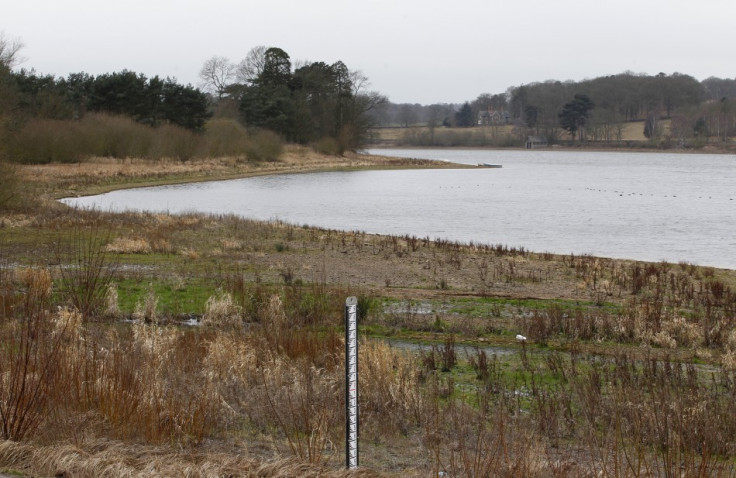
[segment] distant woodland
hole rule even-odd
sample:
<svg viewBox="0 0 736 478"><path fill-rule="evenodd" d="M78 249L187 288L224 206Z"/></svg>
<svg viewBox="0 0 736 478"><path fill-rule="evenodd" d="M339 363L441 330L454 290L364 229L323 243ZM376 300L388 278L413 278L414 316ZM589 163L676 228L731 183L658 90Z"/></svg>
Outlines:
<svg viewBox="0 0 736 478"><path fill-rule="evenodd" d="M364 146L370 139L374 127L424 127L406 134L404 144L431 146L518 146L531 134L552 144L565 141L621 143L624 124L638 121L649 144L661 147L697 147L707 143L726 143L736 135L736 79L709 78L701 81L683 73L648 75L629 72L577 82L551 80L511 87L502 93L484 93L462 104L394 104L378 92L367 90L368 80L360 71L351 71L343 62L294 62L281 48L256 46L238 64L216 55L206 61L201 70L199 86L181 85L173 78L150 77L126 70L95 76L82 72L63 78L16 68L21 43L0 36L0 159L21 162L78 161L90 156L173 158L226 155L265 159L277 158L281 142L307 144L324 153L338 154ZM490 126L491 135L436 134L436 128L465 128Z"/></svg>
<svg viewBox="0 0 736 478"><path fill-rule="evenodd" d="M669 75L662 73L653 76L626 72L620 74L596 78L579 82L551 80L508 88L504 93L493 94L485 93L463 104L438 104L428 105L387 103L375 111L374 121L383 126L403 127L423 125L430 128L510 125L529 133L547 137L550 143L572 137L589 141L601 141L612 142L620 139L622 125L627 122L640 121L645 137L653 141L667 142L675 145L689 142L726 141L736 135L736 79L709 78L701 82L688 75L676 73ZM582 104L575 99L588 98L587 109L571 126L574 131L565 126L565 110L571 111L574 117L576 106ZM666 119L667 128L662 127Z"/></svg>
<svg viewBox="0 0 736 478"><path fill-rule="evenodd" d="M193 157L234 156L249 160L272 160L278 158L281 142L310 144L323 153L336 154L359 149L374 121L367 113L387 100L381 94L363 90L368 81L361 73L351 71L340 61L330 64L316 62L293 65L288 54L280 48L255 47L240 65L236 79L235 65L220 57L213 57L204 64L200 73L202 83L196 87L178 84L175 79L152 77L126 70L95 76L83 72L71 74L65 78L39 74L32 70L13 70L20 44L9 42L0 36L0 158L16 162L73 162L92 156L161 158L170 157L186 160Z"/></svg>

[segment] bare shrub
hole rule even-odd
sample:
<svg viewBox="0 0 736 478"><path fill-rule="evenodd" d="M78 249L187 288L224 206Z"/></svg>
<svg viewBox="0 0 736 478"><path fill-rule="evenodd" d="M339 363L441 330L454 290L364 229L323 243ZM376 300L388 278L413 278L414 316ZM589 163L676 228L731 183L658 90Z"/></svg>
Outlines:
<svg viewBox="0 0 736 478"><path fill-rule="evenodd" d="M116 269L116 264L109 261L105 247L109 235L96 227L88 231L84 231L78 228L74 230L70 238L57 240L56 253L61 279L61 293L83 316L88 317L100 312L104 301L104 297Z"/></svg>
<svg viewBox="0 0 736 478"><path fill-rule="evenodd" d="M336 438L334 434L338 426L342 421L341 408L332 405L339 400L342 389L340 381L332 374L303 362L291 366L278 359L262 371L261 382L268 407L266 412L287 439L291 452L297 457L310 463L327 463L336 452L333 442Z"/></svg>
<svg viewBox="0 0 736 478"><path fill-rule="evenodd" d="M113 436L124 438L140 436L153 443L163 442L173 439L198 442L209 432L215 421L218 404L213 390L206 381L193 379L199 375L197 363L205 349L196 345L197 336L176 329L141 323L132 325L129 336L111 332L107 340L106 353L97 356L90 365L98 374L96 380L81 383L82 394L89 406L98 411L112 427Z"/></svg>
<svg viewBox="0 0 736 478"><path fill-rule="evenodd" d="M503 406L498 407L495 414L487 414L484 410L473 407L457 399L444 400L445 392L434 374L425 393L429 394L423 416L423 444L427 451L433 476L438 476L442 473L451 476L466 476L539 477L546 476L551 464L544 456L542 444L539 436L527 428L528 424L516 418Z"/></svg>
<svg viewBox="0 0 736 478"><path fill-rule="evenodd" d="M246 151L249 160L258 161L274 161L278 160L282 153L283 147L281 138L274 132L267 130L258 130L250 136L249 142Z"/></svg>
<svg viewBox="0 0 736 478"><path fill-rule="evenodd" d="M6 146L9 155L15 162L26 163L71 162L81 160L83 156L78 153L80 149L89 151L88 147L74 144L74 138L80 139L75 126L68 122L46 119L34 119L27 122L14 133L12 140ZM86 141L79 141L79 143L86 143Z"/></svg>
<svg viewBox="0 0 736 478"><path fill-rule="evenodd" d="M54 321L44 307L50 294L50 274L44 269L29 269L24 273L26 286L24 311L25 317L19 320L10 320L0 324L0 436L5 439L20 440L32 435L45 417L51 392L57 384L58 376L57 360L70 323L65 320Z"/></svg>
<svg viewBox="0 0 736 478"><path fill-rule="evenodd" d="M204 157L219 157L243 155L247 150L249 143L247 131L240 123L233 119L217 118L207 122L203 137L202 146L200 147L199 154Z"/></svg>
<svg viewBox="0 0 736 478"><path fill-rule="evenodd" d="M291 453L300 459L313 463L327 462L336 452L334 443L341 418L340 407L334 405L341 401L342 389L338 374L315 366L303 357L295 360L277 353L264 342L254 341L243 334L234 332L229 334L218 333L209 343L207 354L203 361L206 375L216 391L223 406L220 415L236 421L240 416L247 416L252 423L263 429L276 429L285 440ZM278 313L278 305L274 302L275 312Z"/></svg>
<svg viewBox="0 0 736 478"><path fill-rule="evenodd" d="M340 155L341 152L337 140L331 137L324 137L318 141L311 146L317 152L321 154L336 156Z"/></svg>
<svg viewBox="0 0 736 478"><path fill-rule="evenodd" d="M205 134L199 135L179 126L164 124L155 128L141 124L130 118L100 113L87 113L79 120L59 120L35 118L24 123L15 133L6 146L8 157L19 163L47 163L54 162L67 163L83 161L92 157L134 158L187 160L197 156L206 157L239 154L243 154L250 143L245 140L243 128L233 122L215 121L208 125Z"/></svg>
<svg viewBox="0 0 736 478"><path fill-rule="evenodd" d="M540 472L548 467L540 458L536 458L529 448L531 442L512 430L506 435L506 417L500 414L496 415L494 420L462 403L451 403L444 411L443 419L450 431L447 438L450 440L449 455L446 460L451 476L465 476L469 477L486 476L540 476Z"/></svg>
<svg viewBox="0 0 736 478"><path fill-rule="evenodd" d="M17 174L14 166L0 161L0 211L17 210L28 207L32 204L26 187L22 184L20 179Z"/></svg>
<svg viewBox="0 0 736 478"><path fill-rule="evenodd" d="M201 142L201 138L198 134L186 129L170 124L165 124L157 127L148 133L154 133L148 152L140 155L132 155L132 157L144 157L152 159L158 159L169 158L181 161L187 161L197 156Z"/></svg>
<svg viewBox="0 0 736 478"><path fill-rule="evenodd" d="M63 163L78 162L94 156L123 158L136 156L141 157L147 153L141 145L149 143L153 132L151 128L138 124L133 119L99 114L89 114L78 121L71 121L36 118L27 122L20 128L9 146L16 161L26 163L41 163L58 162Z"/></svg>

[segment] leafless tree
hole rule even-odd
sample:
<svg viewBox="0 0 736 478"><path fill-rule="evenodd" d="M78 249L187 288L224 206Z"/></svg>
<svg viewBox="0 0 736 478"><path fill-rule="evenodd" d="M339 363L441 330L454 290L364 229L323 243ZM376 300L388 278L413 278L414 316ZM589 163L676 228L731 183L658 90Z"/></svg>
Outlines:
<svg viewBox="0 0 736 478"><path fill-rule="evenodd" d="M235 66L227 58L219 56L213 56L205 62L199 74L202 81L201 85L204 89L217 95L218 99L222 98L235 75Z"/></svg>
<svg viewBox="0 0 736 478"><path fill-rule="evenodd" d="M372 110L384 104L388 103L388 98L385 96L375 91L369 91L368 89L371 85L367 76L361 70L351 70L349 73L350 82L352 89L352 93L355 98L359 99L358 103L361 114Z"/></svg>
<svg viewBox="0 0 736 478"><path fill-rule="evenodd" d="M370 86L370 83L367 76L363 72L359 70L350 70L349 74L352 87L352 91L353 95L358 95L364 93L366 89Z"/></svg>
<svg viewBox="0 0 736 478"><path fill-rule="evenodd" d="M19 38L7 38L4 32L0 32L0 65L1 65L7 68L11 68L24 60L24 59L17 54L24 46L22 42Z"/></svg>
<svg viewBox="0 0 736 478"><path fill-rule="evenodd" d="M235 70L235 76L238 83L245 84L251 84L260 76L263 71L265 64L265 54L268 48L262 45L252 47L246 56L237 66Z"/></svg>

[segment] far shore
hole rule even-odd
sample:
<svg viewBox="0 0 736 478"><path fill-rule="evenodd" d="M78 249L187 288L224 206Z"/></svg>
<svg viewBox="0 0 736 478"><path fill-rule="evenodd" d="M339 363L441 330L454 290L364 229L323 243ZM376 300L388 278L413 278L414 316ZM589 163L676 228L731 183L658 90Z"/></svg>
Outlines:
<svg viewBox="0 0 736 478"><path fill-rule="evenodd" d="M602 143L575 143L557 144L546 147L540 147L529 150L522 147L476 146L429 146L395 145L388 143L379 143L363 148L367 150L414 150L418 149L435 150L458 150L521 151L560 151L583 152L607 152L640 153L685 154L713 154L736 155L736 143L732 144L715 143L706 145L700 148L686 148L682 147L672 148L662 148L651 146L614 145Z"/></svg>

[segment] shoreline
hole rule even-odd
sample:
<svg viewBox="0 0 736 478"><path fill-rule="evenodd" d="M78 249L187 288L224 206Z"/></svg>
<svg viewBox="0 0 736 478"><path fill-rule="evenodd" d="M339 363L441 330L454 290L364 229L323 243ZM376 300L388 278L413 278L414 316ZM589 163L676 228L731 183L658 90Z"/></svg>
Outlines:
<svg viewBox="0 0 736 478"><path fill-rule="evenodd" d="M440 161L362 154L353 154L340 157L324 156L309 152L304 148L291 147L280 161L257 163L242 162L234 158L199 159L190 161L94 158L84 162L67 164L56 163L37 165L17 165L21 178L32 185L51 187L44 191L41 197L48 200L95 195L117 190L124 189L238 179L268 175L339 171L409 169L469 169L477 166Z"/></svg>
<svg viewBox="0 0 736 478"><path fill-rule="evenodd" d="M396 157L365 153L368 149L383 150L417 150L421 149L443 151L461 150L478 151L528 151L522 148L482 147L404 146L378 145L341 157L319 155L303 147L289 145L280 161L260 163L241 162L236 158L195 159L191 161L97 158L78 163L22 164L16 166L23 180L33 185L47 187L38 197L52 200L101 194L117 190L236 179L269 175L340 171L408 169L471 169L483 166L436 160ZM705 151L628 148L553 147L536 149L533 151L606 152L672 154L694 154L736 155L736 151L718 150Z"/></svg>
<svg viewBox="0 0 736 478"><path fill-rule="evenodd" d="M290 147L283 160L271 163L241 163L229 158L194 160L183 163L179 161L126 159L95 158L84 163L66 164L28 165L21 166L25 171L24 175L41 181L66 180L80 176L90 179L90 184L65 184L45 195L46 199L66 207L59 199L97 195L119 190L204 182L233 180L260 176L338 171L409 169L475 169L483 166L458 163L440 160L405 158L359 153L342 157L322 156L298 147ZM595 256L603 260L628 261L644 263L657 263L663 261L632 258ZM731 271L736 269L717 265L693 263L697 267L726 271ZM491 148L417 148L422 149L453 150L462 149L482 150ZM173 167L174 171L162 176L162 171ZM463 246L467 241L451 241ZM376 235L391 236L390 232ZM482 246L493 246L493 244L478 244ZM541 251L528 251L541 255ZM554 255L567 255L559 252Z"/></svg>

